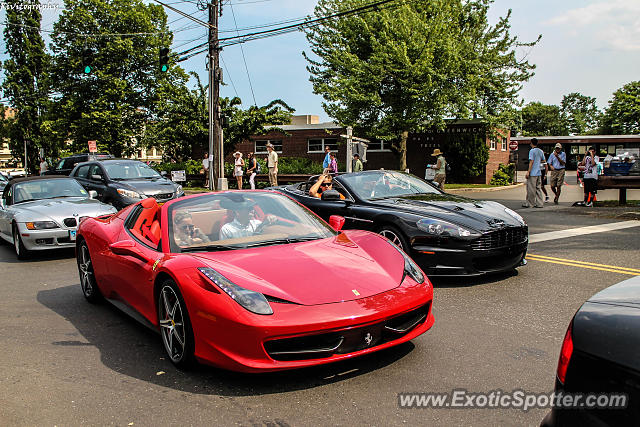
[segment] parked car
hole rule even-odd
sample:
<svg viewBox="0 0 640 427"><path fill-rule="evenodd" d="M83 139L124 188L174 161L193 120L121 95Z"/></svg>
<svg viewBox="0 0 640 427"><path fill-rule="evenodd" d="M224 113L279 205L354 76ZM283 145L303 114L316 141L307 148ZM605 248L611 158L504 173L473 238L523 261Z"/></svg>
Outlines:
<svg viewBox="0 0 640 427"><path fill-rule="evenodd" d="M110 215L116 212L114 207L92 199L90 194L75 180L67 177L47 176L37 176L25 178L16 178L8 182L3 191L0 203L0 237L13 244L18 258L23 259L28 257L32 251L47 250L66 247L74 247L78 225L84 218Z"/></svg>
<svg viewBox="0 0 640 427"><path fill-rule="evenodd" d="M340 215L346 219L345 228L370 230L385 236L412 257L428 275L476 275L513 269L523 264L528 245L528 226L520 215L497 202L475 200L445 193L429 183L413 175L395 171L374 170L334 176L333 191L328 191L320 198L310 196L309 190L319 177L313 177L307 182L276 188L306 206L326 220L332 215Z"/></svg>
<svg viewBox="0 0 640 427"><path fill-rule="evenodd" d="M640 360L638 353L640 346L640 275L612 286L596 294L583 304L571 320L562 345L556 374L555 393L582 394L582 407L575 408L555 407L547 414L542 423L543 427L564 426L609 426L638 425L640 418ZM598 401L597 396L615 394L627 396L625 407L591 407L587 399L587 393L593 393L596 397L592 403L603 404L604 400ZM609 404L615 405L616 401L609 400ZM623 403L620 399L617 404Z"/></svg>
<svg viewBox="0 0 640 427"><path fill-rule="evenodd" d="M119 212L115 220L87 220L81 224L78 234L77 259L82 292L90 303L105 298L143 322L160 331L162 343L170 360L178 366L186 366L197 360L227 369L248 372L272 371L324 364L374 352L406 342L427 331L434 323L432 308L433 289L428 279L403 251L379 235L364 231L339 231L344 218L332 217L329 225L305 208L282 194L268 191L228 191L187 196L158 206L154 199L148 198Z"/></svg>
<svg viewBox="0 0 640 427"><path fill-rule="evenodd" d="M185 195L182 186L162 176L156 171L141 161L121 159L108 159L88 162L77 164L70 176L76 179L88 190L97 191L97 198L103 202L112 204L119 210L146 197L153 197L161 203Z"/></svg>
<svg viewBox="0 0 640 427"><path fill-rule="evenodd" d="M57 163L55 167L48 170L43 175L64 175L68 176L77 164L88 161L93 160L111 159L115 157L111 154L101 153L97 153L93 154L89 153L79 153L62 159Z"/></svg>
<svg viewBox="0 0 640 427"><path fill-rule="evenodd" d="M10 178L2 172L0 170L0 191L1 193L8 182L9 182Z"/></svg>

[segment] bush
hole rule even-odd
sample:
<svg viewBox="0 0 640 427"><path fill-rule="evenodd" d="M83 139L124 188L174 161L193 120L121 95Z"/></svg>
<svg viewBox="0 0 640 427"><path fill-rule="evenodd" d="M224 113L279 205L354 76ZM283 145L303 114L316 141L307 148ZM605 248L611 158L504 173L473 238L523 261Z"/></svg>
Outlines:
<svg viewBox="0 0 640 427"><path fill-rule="evenodd" d="M160 172L165 171L170 172L176 170L185 170L185 174L199 174L203 167L202 160L186 160L188 161L173 163L160 163L153 166L154 169Z"/></svg>
<svg viewBox="0 0 640 427"><path fill-rule="evenodd" d="M515 170L515 164L510 164L506 165L500 164L498 170L495 171L490 182L491 185L503 186L507 186L513 184L513 178Z"/></svg>
<svg viewBox="0 0 640 427"><path fill-rule="evenodd" d="M295 157L279 157L278 162L278 174L307 174L311 175L316 174L321 174L323 170L322 163L312 161L312 159ZM263 155L255 157L260 164L260 173L264 174L268 173L267 163ZM230 163L225 163L225 176L232 176L233 172L234 164Z"/></svg>

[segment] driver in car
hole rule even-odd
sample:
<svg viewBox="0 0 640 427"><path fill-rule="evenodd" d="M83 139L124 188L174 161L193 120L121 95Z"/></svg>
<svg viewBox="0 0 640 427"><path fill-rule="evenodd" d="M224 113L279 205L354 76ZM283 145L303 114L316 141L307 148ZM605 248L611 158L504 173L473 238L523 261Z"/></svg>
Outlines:
<svg viewBox="0 0 640 427"><path fill-rule="evenodd" d="M267 215L263 221L253 218L253 204L245 199L244 201L229 203L222 203L223 207L233 211L234 219L230 222L222 226L219 233L220 240L224 240L252 236L260 233L264 226L274 224L277 220L274 215Z"/></svg>
<svg viewBox="0 0 640 427"><path fill-rule="evenodd" d="M321 198L322 192L328 190L333 190L333 182L332 177L328 174L320 175L317 181L309 190L309 195L313 197ZM344 195L340 194L340 198L344 200L345 199Z"/></svg>

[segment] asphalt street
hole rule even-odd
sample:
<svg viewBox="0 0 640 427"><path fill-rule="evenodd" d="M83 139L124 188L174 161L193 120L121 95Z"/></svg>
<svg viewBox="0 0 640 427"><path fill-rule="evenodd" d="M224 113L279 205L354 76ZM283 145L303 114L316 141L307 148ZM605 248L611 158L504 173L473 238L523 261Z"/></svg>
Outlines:
<svg viewBox="0 0 640 427"><path fill-rule="evenodd" d="M597 291L633 276L638 266L640 223L636 226L531 243L529 263L512 273L472 280L448 279L435 281L434 302L435 325L429 332L402 346L343 363L317 368L263 375L244 375L204 367L188 372L177 371L166 358L158 335L108 305L89 305L82 296L73 252L65 251L38 256L28 261L18 262L9 244L0 244L0 309L5 324L0 335L2 362L0 366L0 426L130 425L139 426L192 425L381 425L538 425L547 409L520 410L516 409L403 409L398 406L398 392L450 392L456 388L477 392L524 390L538 393L552 391L560 346L569 321L581 304ZM521 209L524 187L488 192L464 192L465 196L498 200L517 210L529 223L531 236L540 233L627 221L614 209L571 208L571 203L580 199L580 187L568 186L559 206L548 205L543 209ZM617 198L617 192L601 192L599 198ZM640 199L640 195L630 192L629 199Z"/></svg>

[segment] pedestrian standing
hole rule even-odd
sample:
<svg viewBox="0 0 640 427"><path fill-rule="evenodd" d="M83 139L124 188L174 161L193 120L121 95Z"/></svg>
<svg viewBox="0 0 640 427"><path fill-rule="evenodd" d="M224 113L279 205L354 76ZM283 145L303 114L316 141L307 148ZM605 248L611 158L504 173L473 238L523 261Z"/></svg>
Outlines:
<svg viewBox="0 0 640 427"><path fill-rule="evenodd" d="M48 168L48 164L45 158L40 158L40 166L39 164L40 170L40 175L44 175L46 171L47 173Z"/></svg>
<svg viewBox="0 0 640 427"><path fill-rule="evenodd" d="M271 186L277 186L278 162L278 156L274 149L273 144L267 143L266 147L268 152L267 163L269 180Z"/></svg>
<svg viewBox="0 0 640 427"><path fill-rule="evenodd" d="M591 146L580 164L584 166L584 206L591 207L596 199L597 185L597 171L599 159L596 155L595 148Z"/></svg>
<svg viewBox="0 0 640 427"><path fill-rule="evenodd" d="M541 171L540 166L545 157L543 151L538 146L538 142L537 138L533 138L530 142L529 161L528 169L525 177L527 181L526 192L526 202L521 206L528 208L530 207L543 208L543 194L541 188Z"/></svg>
<svg viewBox="0 0 640 427"><path fill-rule="evenodd" d="M329 168L331 173L333 174L337 174L338 172L338 167L335 153L331 152L333 153L330 153L330 161Z"/></svg>
<svg viewBox="0 0 640 427"><path fill-rule="evenodd" d="M203 166L201 173L204 173L205 177L205 182L204 186L208 188L209 186L209 163L210 165L209 158L209 154L205 152L204 157L202 162Z"/></svg>
<svg viewBox="0 0 640 427"><path fill-rule="evenodd" d="M548 202L549 201L549 197L545 186L547 185L547 178L548 166L544 158L544 152L542 161L540 165L541 177L541 190L544 195L544 202Z"/></svg>
<svg viewBox="0 0 640 427"><path fill-rule="evenodd" d="M257 162L253 152L249 152L251 153L248 153L247 162L247 174L249 177L250 188L255 191L255 179L257 171Z"/></svg>
<svg viewBox="0 0 640 427"><path fill-rule="evenodd" d="M363 171L363 164L358 153L357 153L353 155L354 159L354 163L353 170L354 172L358 172Z"/></svg>
<svg viewBox="0 0 640 427"><path fill-rule="evenodd" d="M554 204L558 204L562 186L564 184L566 163L566 153L562 151L562 146L560 143L556 143L554 150L549 156L547 163L550 170L550 187L555 196L554 199Z"/></svg>
<svg viewBox="0 0 640 427"><path fill-rule="evenodd" d="M327 145L325 145L325 156L323 162L323 170L326 171L330 166L331 159L330 158L331 150L330 152L330 147Z"/></svg>
<svg viewBox="0 0 640 427"><path fill-rule="evenodd" d="M428 165L429 168L434 169L436 173L433 181L438 183L441 190L444 190L444 187L446 179L446 160L443 154L438 147L432 153L432 157L436 157L437 161L434 165Z"/></svg>
<svg viewBox="0 0 640 427"><path fill-rule="evenodd" d="M238 191L243 188L243 170L245 163L242 157L242 153L238 151L234 153L235 162L234 160L234 175L236 178Z"/></svg>

